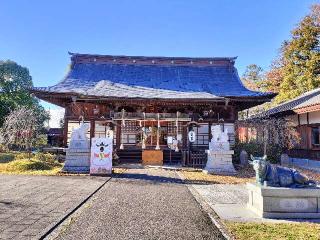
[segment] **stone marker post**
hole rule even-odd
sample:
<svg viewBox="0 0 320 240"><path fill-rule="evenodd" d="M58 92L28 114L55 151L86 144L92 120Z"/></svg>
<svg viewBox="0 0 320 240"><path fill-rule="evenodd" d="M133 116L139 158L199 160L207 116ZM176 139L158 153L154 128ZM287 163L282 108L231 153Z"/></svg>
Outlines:
<svg viewBox="0 0 320 240"><path fill-rule="evenodd" d="M244 150L242 150L240 154L240 163L242 166L246 166L249 165L248 158L248 153Z"/></svg>

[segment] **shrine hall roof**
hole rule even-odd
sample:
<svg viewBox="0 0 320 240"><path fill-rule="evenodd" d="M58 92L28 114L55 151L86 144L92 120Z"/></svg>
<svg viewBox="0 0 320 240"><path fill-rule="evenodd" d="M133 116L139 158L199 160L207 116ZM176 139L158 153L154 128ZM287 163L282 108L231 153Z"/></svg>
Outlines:
<svg viewBox="0 0 320 240"><path fill-rule="evenodd" d="M106 97L162 99L210 99L232 97L271 98L274 94L252 91L247 89L241 82L234 64L236 58L198 58L176 57L158 57L124 56L96 55L71 53L71 68L63 80L54 86L42 88L34 88L34 90L44 92L76 94L91 96Z"/></svg>

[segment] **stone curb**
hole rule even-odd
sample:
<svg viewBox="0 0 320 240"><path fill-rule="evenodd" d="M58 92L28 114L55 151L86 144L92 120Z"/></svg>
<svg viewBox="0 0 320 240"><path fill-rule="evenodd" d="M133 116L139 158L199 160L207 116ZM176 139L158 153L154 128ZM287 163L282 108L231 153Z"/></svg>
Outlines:
<svg viewBox="0 0 320 240"><path fill-rule="evenodd" d="M225 238L227 240L233 240L235 239L227 229L226 227L215 212L205 200L197 191L192 185L188 184L186 184L187 187L190 192L201 207L208 215L211 221L219 230ZM177 174L181 180L185 181L185 179L184 177L180 172L176 171Z"/></svg>

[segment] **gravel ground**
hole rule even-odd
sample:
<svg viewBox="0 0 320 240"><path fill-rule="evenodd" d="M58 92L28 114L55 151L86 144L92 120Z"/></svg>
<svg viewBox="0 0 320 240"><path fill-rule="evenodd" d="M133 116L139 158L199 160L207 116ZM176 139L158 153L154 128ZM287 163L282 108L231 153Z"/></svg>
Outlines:
<svg viewBox="0 0 320 240"><path fill-rule="evenodd" d="M140 239L220 239L224 239L220 232L211 222L207 214L201 210L199 205L175 172L166 170L154 169L130 169L114 178L109 181L89 202L73 220L63 230L56 239Z"/></svg>

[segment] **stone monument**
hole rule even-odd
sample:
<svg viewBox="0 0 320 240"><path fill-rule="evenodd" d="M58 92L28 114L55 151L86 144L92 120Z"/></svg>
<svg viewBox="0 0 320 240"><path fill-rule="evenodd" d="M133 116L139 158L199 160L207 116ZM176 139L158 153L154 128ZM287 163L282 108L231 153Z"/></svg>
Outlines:
<svg viewBox="0 0 320 240"><path fill-rule="evenodd" d="M302 174L297 170L281 166L273 165L266 161L266 156L262 157L255 157L251 156L252 161L249 162L253 167L256 173L256 183L247 183L247 187L249 194L248 208L256 213L261 217L270 218L320 218L320 188L317 187L316 182L311 180L306 176Z"/></svg>
<svg viewBox="0 0 320 240"><path fill-rule="evenodd" d="M246 166L249 165L248 158L248 153L244 150L243 149L240 153L240 163L242 166Z"/></svg>
<svg viewBox="0 0 320 240"><path fill-rule="evenodd" d="M222 131L220 125L216 125L211 127L212 138L209 144L209 150L206 150L208 157L206 166L204 170L205 173L214 174L232 175L236 173L236 172L232 163L232 155L234 154L234 150L230 150L230 146L228 134L228 130Z"/></svg>
<svg viewBox="0 0 320 240"><path fill-rule="evenodd" d="M289 166L290 164L290 156L289 158L288 154L284 153L282 154L281 155L280 161L282 166Z"/></svg>
<svg viewBox="0 0 320 240"><path fill-rule="evenodd" d="M66 149L66 160L62 171L64 172L77 173L89 173L90 167L90 142L86 135L87 132L89 128L88 124L82 122L79 128L73 130L71 136L71 138L68 149Z"/></svg>

